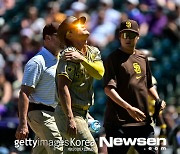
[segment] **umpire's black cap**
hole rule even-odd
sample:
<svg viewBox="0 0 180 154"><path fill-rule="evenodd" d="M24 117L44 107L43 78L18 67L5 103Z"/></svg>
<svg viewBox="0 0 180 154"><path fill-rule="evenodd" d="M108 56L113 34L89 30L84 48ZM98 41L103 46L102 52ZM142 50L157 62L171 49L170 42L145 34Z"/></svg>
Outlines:
<svg viewBox="0 0 180 154"><path fill-rule="evenodd" d="M139 27L136 21L128 19L128 20L123 21L121 22L119 31L120 33L124 31L131 31L137 33L139 36Z"/></svg>
<svg viewBox="0 0 180 154"><path fill-rule="evenodd" d="M56 22L52 22L52 23L45 25L45 27L43 29L43 38L44 40L46 35L50 35L57 34L58 28L60 24Z"/></svg>
<svg viewBox="0 0 180 154"><path fill-rule="evenodd" d="M74 26L74 25L80 23L80 24L84 24L86 22L86 18L83 16L79 18L77 18L73 16L70 16L66 18L60 25L58 29L58 36L62 44L66 45L66 35L69 30L75 27Z"/></svg>

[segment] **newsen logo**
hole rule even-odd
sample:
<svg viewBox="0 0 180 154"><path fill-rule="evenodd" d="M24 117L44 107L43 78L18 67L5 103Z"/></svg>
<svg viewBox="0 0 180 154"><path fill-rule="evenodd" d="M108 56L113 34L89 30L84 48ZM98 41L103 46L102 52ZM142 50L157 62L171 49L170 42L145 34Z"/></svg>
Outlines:
<svg viewBox="0 0 180 154"><path fill-rule="evenodd" d="M145 145L152 146L157 146L161 145L162 146L166 146L166 139L164 138L137 138L115 138L111 137L110 136L109 141L105 138L107 137L100 137L99 140L99 147L103 147L103 143L108 147L119 146L124 145L129 146L133 146L137 144L139 146L147 146Z"/></svg>

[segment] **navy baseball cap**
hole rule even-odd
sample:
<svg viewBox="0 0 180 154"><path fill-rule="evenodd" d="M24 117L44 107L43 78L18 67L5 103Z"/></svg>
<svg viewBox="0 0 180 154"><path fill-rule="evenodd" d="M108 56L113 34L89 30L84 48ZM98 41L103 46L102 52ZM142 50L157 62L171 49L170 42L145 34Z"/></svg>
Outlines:
<svg viewBox="0 0 180 154"><path fill-rule="evenodd" d="M123 21L121 22L119 31L120 33L124 31L131 31L137 33L139 36L139 27L136 21L128 19L128 20Z"/></svg>

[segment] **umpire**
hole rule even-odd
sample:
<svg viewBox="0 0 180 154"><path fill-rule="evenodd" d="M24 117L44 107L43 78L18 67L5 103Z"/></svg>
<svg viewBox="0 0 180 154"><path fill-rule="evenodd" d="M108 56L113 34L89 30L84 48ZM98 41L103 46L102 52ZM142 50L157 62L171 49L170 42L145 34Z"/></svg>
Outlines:
<svg viewBox="0 0 180 154"><path fill-rule="evenodd" d="M154 131L151 125L150 126L151 120L149 115L148 106L148 93L156 100L160 103L160 99L156 90L153 86L152 81L152 77L148 61L146 56L141 52L135 48L137 42L139 38L139 28L137 22L133 20L126 20L121 23L120 27L119 36L121 47L111 54L107 59L105 63L105 76L104 80L105 88L105 92L108 97L108 100L105 115L104 124L106 135L108 141L110 137L117 138L150 138L154 137ZM118 146L108 147L108 153L111 154L118 154L116 153L126 154L130 146L131 145L124 145ZM156 153L154 146L153 147L145 146L138 146L136 143L135 148L139 153L144 154L152 154ZM165 103L166 102L162 101L161 108L162 110L165 106Z"/></svg>
<svg viewBox="0 0 180 154"><path fill-rule="evenodd" d="M104 72L104 68L101 59L100 52L96 47L90 46L86 44L89 33L85 27L86 18L84 17L77 18L70 16L65 19L59 27L58 32L61 42L64 42L64 44L67 48L61 54L62 58L61 58L57 67L57 72L56 81L59 104L56 108L55 113L55 119L60 132L64 140L75 140L75 143L79 143L74 145L64 145L64 153L69 153L73 152L82 153L98 153L97 146L93 137L88 128L87 117L90 117L88 110L90 106L94 104L94 97L92 83L93 85L93 78L100 80L103 76ZM87 145L83 143L88 142Z"/></svg>

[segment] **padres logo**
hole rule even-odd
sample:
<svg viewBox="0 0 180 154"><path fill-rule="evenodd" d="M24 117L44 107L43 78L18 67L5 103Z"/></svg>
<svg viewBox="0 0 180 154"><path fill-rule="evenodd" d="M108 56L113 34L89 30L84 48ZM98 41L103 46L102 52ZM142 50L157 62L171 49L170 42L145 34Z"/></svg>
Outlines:
<svg viewBox="0 0 180 154"><path fill-rule="evenodd" d="M66 71L67 73L71 73L73 70L72 66L66 66Z"/></svg>
<svg viewBox="0 0 180 154"><path fill-rule="evenodd" d="M131 28L131 22L129 21L126 22L126 27L129 28Z"/></svg>
<svg viewBox="0 0 180 154"><path fill-rule="evenodd" d="M138 74L142 73L141 72L141 68L139 64L137 63L133 63L133 67L135 72Z"/></svg>

